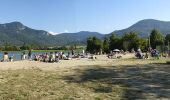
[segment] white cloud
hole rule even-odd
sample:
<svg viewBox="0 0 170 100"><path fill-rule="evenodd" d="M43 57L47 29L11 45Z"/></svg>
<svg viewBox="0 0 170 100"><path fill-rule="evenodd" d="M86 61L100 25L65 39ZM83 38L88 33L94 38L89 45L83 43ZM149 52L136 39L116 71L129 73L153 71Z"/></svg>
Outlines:
<svg viewBox="0 0 170 100"><path fill-rule="evenodd" d="M51 31L48 32L53 35L59 34L59 33Z"/></svg>

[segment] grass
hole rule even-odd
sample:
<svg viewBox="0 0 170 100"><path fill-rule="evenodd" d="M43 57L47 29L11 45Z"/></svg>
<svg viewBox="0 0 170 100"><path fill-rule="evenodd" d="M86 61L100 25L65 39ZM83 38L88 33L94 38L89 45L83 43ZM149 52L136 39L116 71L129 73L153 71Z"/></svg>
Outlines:
<svg viewBox="0 0 170 100"><path fill-rule="evenodd" d="M82 66L74 68L73 69L69 68L65 70L49 71L44 71L40 69L36 68L30 69L10 70L0 71L0 100L124 100L147 99L170 99L170 85L169 87L170 81L170 69L169 65L165 64L167 59L153 60L154 59L148 60L127 59L125 60L119 60L111 66Z"/></svg>

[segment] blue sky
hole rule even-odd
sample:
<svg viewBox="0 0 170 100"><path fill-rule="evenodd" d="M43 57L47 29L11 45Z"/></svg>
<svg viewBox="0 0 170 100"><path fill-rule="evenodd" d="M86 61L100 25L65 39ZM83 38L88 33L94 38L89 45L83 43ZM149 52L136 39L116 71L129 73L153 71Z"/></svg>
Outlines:
<svg viewBox="0 0 170 100"><path fill-rule="evenodd" d="M166 21L170 21L170 0L0 0L0 23L6 23L16 21L22 22L25 25L35 29L40 29L53 32L56 33L68 32L89 31L94 31L99 32L104 34L112 32L112 31L126 28L140 20L145 19L154 19Z"/></svg>

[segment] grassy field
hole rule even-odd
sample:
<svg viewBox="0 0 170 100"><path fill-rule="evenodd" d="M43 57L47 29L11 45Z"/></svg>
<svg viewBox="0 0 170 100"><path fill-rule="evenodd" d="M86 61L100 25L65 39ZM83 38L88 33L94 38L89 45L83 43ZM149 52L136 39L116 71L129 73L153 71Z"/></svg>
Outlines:
<svg viewBox="0 0 170 100"><path fill-rule="evenodd" d="M72 68L67 68L64 70L46 71L36 68L29 69L12 70L8 70L0 71L0 100L126 100L145 99L149 99L153 100L160 99L170 99L170 65L166 64L167 59L155 60L145 60L129 59L124 60L120 60L114 61L111 65L105 66L83 66Z"/></svg>

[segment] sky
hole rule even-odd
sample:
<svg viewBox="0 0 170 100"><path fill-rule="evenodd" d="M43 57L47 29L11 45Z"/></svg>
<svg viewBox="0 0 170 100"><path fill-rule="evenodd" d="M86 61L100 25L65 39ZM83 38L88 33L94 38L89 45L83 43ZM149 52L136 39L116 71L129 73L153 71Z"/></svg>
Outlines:
<svg viewBox="0 0 170 100"><path fill-rule="evenodd" d="M145 19L155 19L165 21L170 21L170 0L0 0L0 22L1 24L15 21L19 21L25 25L34 29L45 30L50 32L53 34L55 34L67 32L72 33L82 31L86 31L99 32L105 34L107 34L113 32L113 31L122 29L126 28L139 21Z"/></svg>

